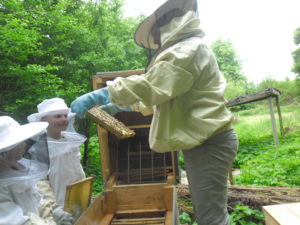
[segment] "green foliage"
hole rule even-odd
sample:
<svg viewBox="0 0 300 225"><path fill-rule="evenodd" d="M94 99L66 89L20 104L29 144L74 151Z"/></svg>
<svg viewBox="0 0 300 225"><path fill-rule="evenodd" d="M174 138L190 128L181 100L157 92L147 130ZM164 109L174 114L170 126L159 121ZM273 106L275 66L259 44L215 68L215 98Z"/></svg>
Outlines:
<svg viewBox="0 0 300 225"><path fill-rule="evenodd" d="M270 77L269 77L265 79L258 85L257 90L257 91L261 91L265 90L269 88L274 88L278 89L281 93L280 98L280 103L285 105L295 103L297 103L298 99L298 92L296 80L290 80L287 78L283 81L278 81Z"/></svg>
<svg viewBox="0 0 300 225"><path fill-rule="evenodd" d="M235 82L242 81L240 82L246 81L246 79L244 75L243 76L241 71L242 69L240 60L239 60L235 49L234 48L232 43L228 40L222 40L220 39L216 41L211 45L212 50L216 56L217 61L220 69L224 75L226 79Z"/></svg>
<svg viewBox="0 0 300 225"><path fill-rule="evenodd" d="M191 216L186 212L182 212L179 216L180 224L191 224L192 220Z"/></svg>
<svg viewBox="0 0 300 225"><path fill-rule="evenodd" d="M103 191L103 186L102 182L101 163L99 149L98 135L94 135L89 138L88 146L89 146L88 162L87 165L84 169L85 172L87 176L94 176L93 187L93 194L97 194Z"/></svg>
<svg viewBox="0 0 300 225"><path fill-rule="evenodd" d="M225 96L227 100L232 99L237 97L242 96L246 94L245 89L245 82L243 81L232 81L230 78L227 82L227 86L225 92Z"/></svg>
<svg viewBox="0 0 300 225"><path fill-rule="evenodd" d="M178 161L180 169L186 170L185 169L185 164L183 154L184 153L180 152L178 154Z"/></svg>
<svg viewBox="0 0 300 225"><path fill-rule="evenodd" d="M297 74L297 80L298 94L300 94L300 27L296 29L294 33L294 42L297 46L297 48L296 50L292 52L293 59L294 61L292 71Z"/></svg>
<svg viewBox="0 0 300 225"><path fill-rule="evenodd" d="M10 114L20 121L25 121L28 114L36 111L36 105L44 99L57 96L65 99L69 103L78 96L91 90L91 77L99 71L112 71L142 68L146 62L143 50L135 45L132 37L139 20L123 19L121 8L124 1L118 0L105 0L97 2L76 0L47 1L37 0L26 1L14 0L5 0L1 2L0 12L0 55L1 59L0 78L5 81L0 84L1 91L0 96L0 112Z"/></svg>
<svg viewBox="0 0 300 225"><path fill-rule="evenodd" d="M299 45L300 43L300 27L298 28L294 31L294 43L297 45Z"/></svg>
<svg viewBox="0 0 300 225"><path fill-rule="evenodd" d="M262 211L250 208L250 207L237 204L231 209L229 213L230 217L230 225L263 225L264 223L264 216ZM195 225L199 224L197 222L193 220L193 215L189 213L182 211L179 216L180 224L188 224Z"/></svg>
<svg viewBox="0 0 300 225"><path fill-rule="evenodd" d="M279 185L281 186L296 185L300 186L300 167L299 169L300 161L300 131L294 132L296 133L286 135L286 137L280 139L281 144L279 148L271 148L259 154L259 156L245 162L241 167L242 173L237 179L237 182L246 185L257 185L274 186Z"/></svg>
<svg viewBox="0 0 300 225"><path fill-rule="evenodd" d="M299 154L300 144L300 140L298 137L300 133L299 128L300 127L299 116L300 111L298 107L281 107L285 131L290 131L279 139L280 145L278 149L274 146L270 116L267 114L261 114L262 108L241 112L238 122L233 125L239 137L240 144L237 156L233 167L240 167L242 172L240 176L235 178L236 183L246 185L264 185L268 186L281 185L300 185L300 172L299 168L300 160Z"/></svg>
<svg viewBox="0 0 300 225"><path fill-rule="evenodd" d="M230 225L263 225L264 223L264 216L262 212L258 210L252 209L250 207L246 206L239 205L235 205L235 206L230 214Z"/></svg>

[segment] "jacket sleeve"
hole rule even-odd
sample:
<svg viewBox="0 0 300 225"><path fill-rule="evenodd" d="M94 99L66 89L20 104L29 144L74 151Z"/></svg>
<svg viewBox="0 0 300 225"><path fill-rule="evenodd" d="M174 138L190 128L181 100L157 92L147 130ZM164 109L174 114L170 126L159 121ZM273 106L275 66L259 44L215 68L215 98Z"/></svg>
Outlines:
<svg viewBox="0 0 300 225"><path fill-rule="evenodd" d="M10 196L9 191L2 187L1 189L0 196L0 224L24 225L25 224L29 221L29 217L24 215L21 207L15 203L14 202L12 198Z"/></svg>
<svg viewBox="0 0 300 225"><path fill-rule="evenodd" d="M109 90L111 102L122 107L132 105L138 102L142 102L147 107L160 104L186 92L190 89L193 84L194 77L189 71L185 69L191 61L191 56L187 54L182 54L177 51L167 51L167 53L161 53L154 64L147 73L140 75L134 75L127 78L119 78L107 84Z"/></svg>
<svg viewBox="0 0 300 225"><path fill-rule="evenodd" d="M142 115L146 116L154 114L153 113L153 107L151 106L148 107L146 106L141 102L136 102L138 103L133 103L135 104L131 105L131 107L133 111L142 113Z"/></svg>

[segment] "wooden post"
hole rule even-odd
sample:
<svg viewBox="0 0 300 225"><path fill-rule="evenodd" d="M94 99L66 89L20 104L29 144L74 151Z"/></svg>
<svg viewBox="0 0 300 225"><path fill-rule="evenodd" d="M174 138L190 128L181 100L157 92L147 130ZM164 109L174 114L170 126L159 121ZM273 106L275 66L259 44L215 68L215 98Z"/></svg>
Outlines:
<svg viewBox="0 0 300 225"><path fill-rule="evenodd" d="M233 169L231 168L230 167L229 174L229 180L231 185L234 185L233 173Z"/></svg>
<svg viewBox="0 0 300 225"><path fill-rule="evenodd" d="M282 136L284 134L283 125L282 117L281 112L279 101L279 98L280 97L276 96L276 102L277 110L279 119L280 131Z"/></svg>
<svg viewBox="0 0 300 225"><path fill-rule="evenodd" d="M277 147L279 147L279 142L277 130L276 126L276 122L274 114L274 110L273 105L272 96L271 96L268 98L269 100L270 114L271 118L273 133L274 140L276 148Z"/></svg>

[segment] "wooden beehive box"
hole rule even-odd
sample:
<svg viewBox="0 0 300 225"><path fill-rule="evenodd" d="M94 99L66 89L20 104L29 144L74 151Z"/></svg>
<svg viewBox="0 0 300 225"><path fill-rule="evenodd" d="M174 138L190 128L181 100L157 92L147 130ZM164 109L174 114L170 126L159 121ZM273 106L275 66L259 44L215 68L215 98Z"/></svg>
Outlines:
<svg viewBox="0 0 300 225"><path fill-rule="evenodd" d="M264 211L266 225L299 225L300 223L300 202L296 202L298 203L293 203L281 204L264 206L263 209L263 213Z"/></svg>
<svg viewBox="0 0 300 225"><path fill-rule="evenodd" d="M104 186L104 191L90 206L81 216L76 223L77 225L98 224L105 225L112 224L151 224L155 225L162 224L170 225L175 224L176 212L176 193L174 185L179 179L179 172L176 152L170 153L156 153L150 150L148 142L149 130L152 116L143 117L142 114L134 112L121 112L113 116L135 132L134 137L120 139L102 127L98 126L98 131L103 182ZM144 73L144 70L136 70L132 71L126 71L103 73L99 73L93 77L93 89L95 90L106 86L106 81L115 79L117 77L125 77L136 74L137 75Z"/></svg>

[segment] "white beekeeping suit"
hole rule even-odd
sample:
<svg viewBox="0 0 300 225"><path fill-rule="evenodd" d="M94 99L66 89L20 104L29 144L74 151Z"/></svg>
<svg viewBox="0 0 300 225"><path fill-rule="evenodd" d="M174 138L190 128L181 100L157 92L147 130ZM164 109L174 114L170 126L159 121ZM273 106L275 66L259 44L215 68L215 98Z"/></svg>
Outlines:
<svg viewBox="0 0 300 225"><path fill-rule="evenodd" d="M28 118L28 122L46 121L50 124L47 130L47 137L50 161L50 172L48 178L55 195L56 203L61 206L64 205L66 189L67 185L76 182L85 178L85 175L82 166L80 162L81 156L79 149L79 146L85 142L86 137L77 133L74 128L75 114L70 112L70 110L62 98L53 98L45 100L37 106L38 113L31 114ZM31 149L33 156L35 149Z"/></svg>
<svg viewBox="0 0 300 225"><path fill-rule="evenodd" d="M44 122L34 123L21 126L11 118L7 116L1 116L0 119L0 225L6 225L37 224L41 225L46 224L39 216L39 211L38 209L41 198L36 186L37 181L47 176L49 169L49 160L45 132L48 124ZM33 142L28 140L33 137L34 137L35 142L38 143L41 148L39 153L35 159L31 158L27 151Z"/></svg>
<svg viewBox="0 0 300 225"><path fill-rule="evenodd" d="M64 205L65 196L66 190L66 186L71 183L81 180L85 178L84 172L80 163L81 156L79 151L79 147L86 139L85 137L79 134L70 132L62 132L63 138L58 140L48 137L48 143L50 159L50 165L51 169L49 175L49 180L55 194L57 204Z"/></svg>

